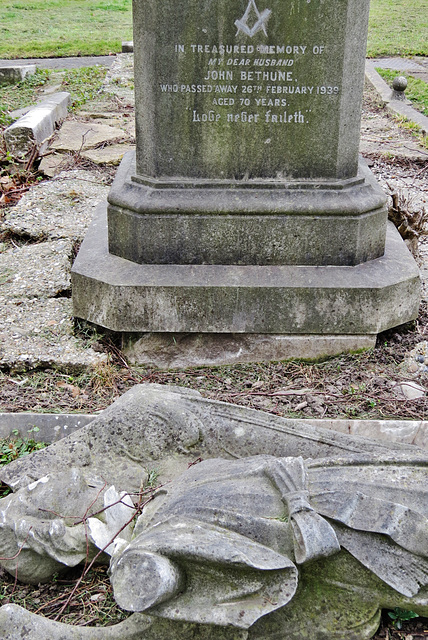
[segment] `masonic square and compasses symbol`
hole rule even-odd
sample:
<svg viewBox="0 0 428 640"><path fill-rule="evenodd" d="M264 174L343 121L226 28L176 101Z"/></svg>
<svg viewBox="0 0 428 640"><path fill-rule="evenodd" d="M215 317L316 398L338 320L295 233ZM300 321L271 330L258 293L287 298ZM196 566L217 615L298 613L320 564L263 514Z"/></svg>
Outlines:
<svg viewBox="0 0 428 640"><path fill-rule="evenodd" d="M241 19L234 21L238 29L237 33L241 31L252 38L258 31L262 30L267 37L266 24L272 10L266 9L260 14L255 2L255 0L249 0L248 5L244 14ZM247 23L248 20L252 11L253 11L256 17L256 23L250 28Z"/></svg>

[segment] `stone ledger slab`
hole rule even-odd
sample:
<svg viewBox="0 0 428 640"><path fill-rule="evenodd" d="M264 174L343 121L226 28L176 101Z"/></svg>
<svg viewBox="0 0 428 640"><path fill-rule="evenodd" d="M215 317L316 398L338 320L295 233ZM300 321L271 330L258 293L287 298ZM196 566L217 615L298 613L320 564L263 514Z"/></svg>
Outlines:
<svg viewBox="0 0 428 640"><path fill-rule="evenodd" d="M361 335L374 334L416 318L418 312L420 289L419 272L415 262L391 222L388 229L385 254L380 258L355 266L305 266L283 265L278 266L200 265L139 265L109 253L105 202L99 207L73 267L72 278L74 315L115 331L126 332L184 332L340 335Z"/></svg>

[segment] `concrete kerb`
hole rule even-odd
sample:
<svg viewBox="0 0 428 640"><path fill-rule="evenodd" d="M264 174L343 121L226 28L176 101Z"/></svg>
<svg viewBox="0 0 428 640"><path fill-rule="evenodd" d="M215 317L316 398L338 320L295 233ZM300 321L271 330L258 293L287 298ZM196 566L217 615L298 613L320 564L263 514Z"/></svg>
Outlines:
<svg viewBox="0 0 428 640"><path fill-rule="evenodd" d="M382 78L375 68L376 63L371 60L366 60L365 72L366 78L378 93L384 103L387 110L396 115L403 116L416 124L420 127L423 134L428 134L428 117L416 110L412 107L410 101L401 101L392 98L393 93L391 88Z"/></svg>
<svg viewBox="0 0 428 640"><path fill-rule="evenodd" d="M16 64L16 60L14 65L5 65L0 62L0 86L5 85L11 84L15 84L23 80L26 76L33 75L36 71L36 65L32 64Z"/></svg>
<svg viewBox="0 0 428 640"><path fill-rule="evenodd" d="M4 132L4 137L6 144L7 150L16 156L21 157L25 156L31 149L34 144L38 146L40 154L48 145L49 139L54 132L57 125L66 118L71 99L69 92L59 92L54 94L42 102L31 108L28 112L7 128Z"/></svg>
<svg viewBox="0 0 428 640"><path fill-rule="evenodd" d="M406 444L411 444L424 449L428 449L428 421L386 420L310 419L285 419L291 428L303 427L309 423L313 426L348 434L354 436L359 436L378 441L385 441ZM40 442L52 443L73 434L93 420L98 414L68 414L28 413L0 413L0 438L6 438L16 435L24 438L29 437Z"/></svg>

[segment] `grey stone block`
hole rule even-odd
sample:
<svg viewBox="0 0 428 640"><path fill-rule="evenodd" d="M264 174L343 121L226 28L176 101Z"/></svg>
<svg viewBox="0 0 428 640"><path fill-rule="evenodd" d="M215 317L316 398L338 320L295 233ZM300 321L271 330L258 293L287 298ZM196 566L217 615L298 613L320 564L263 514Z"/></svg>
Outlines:
<svg viewBox="0 0 428 640"><path fill-rule="evenodd" d="M378 258L384 251L386 220L385 196L362 159L357 177L349 180L311 181L295 180L207 181L189 180L143 180L136 176L134 154L128 154L123 161L109 195L108 222L110 252L133 262L152 264L278 265L283 264L308 265L352 265Z"/></svg>
<svg viewBox="0 0 428 640"><path fill-rule="evenodd" d="M166 0L160 5L154 0L136 1L133 8L137 139L137 174L144 176L162 176L243 180L250 178L351 178L357 174L359 132L369 5L369 0L348 0L325 3L315 2L286 3L277 0L267 3L268 15L255 3L263 15L258 18L253 5L247 2L207 3L202 6L192 0L187 0L178 6L174 0Z"/></svg>
<svg viewBox="0 0 428 640"><path fill-rule="evenodd" d="M420 285L418 267L391 222L388 230L385 256L353 267L209 265L139 265L110 254L108 250L105 203L96 215L72 269L72 279L74 314L96 324L121 332L182 332L290 334L362 335L373 334L414 319L418 314Z"/></svg>
<svg viewBox="0 0 428 640"><path fill-rule="evenodd" d="M11 436L15 430L21 438L30 438L41 442L52 443L76 431L86 425L97 416L93 415L81 414L54 414L32 413L20 412L22 413L0 413L0 438L6 438ZM37 430L33 431L36 426Z"/></svg>
<svg viewBox="0 0 428 640"><path fill-rule="evenodd" d="M28 112L4 131L4 136L7 148L9 152L16 156L21 157L25 156L32 148L35 144L39 149L39 153L43 151L48 145L48 140L53 133L57 125L66 118L68 107L70 103L70 94L67 92L59 92L35 106Z"/></svg>
<svg viewBox="0 0 428 640"><path fill-rule="evenodd" d="M1 66L0 69L0 86L10 84L15 84L23 80L27 75L33 75L36 71L36 65L31 64L29 65Z"/></svg>
<svg viewBox="0 0 428 640"><path fill-rule="evenodd" d="M134 49L133 48L133 41L122 41L122 53L132 53Z"/></svg>
<svg viewBox="0 0 428 640"><path fill-rule="evenodd" d="M359 350L373 348L376 341L376 335L292 335L266 334L176 333L147 333L143 334L127 333L122 335L121 349L130 363L155 366L164 369L256 362L264 362L295 359L315 360L342 353L355 352Z"/></svg>

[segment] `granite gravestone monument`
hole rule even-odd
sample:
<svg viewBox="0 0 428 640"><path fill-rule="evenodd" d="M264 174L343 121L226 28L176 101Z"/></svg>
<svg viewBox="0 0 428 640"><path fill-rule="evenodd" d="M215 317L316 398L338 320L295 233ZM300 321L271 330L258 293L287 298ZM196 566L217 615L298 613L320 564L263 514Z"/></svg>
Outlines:
<svg viewBox="0 0 428 640"><path fill-rule="evenodd" d="M134 31L137 149L123 160L109 197L107 229L103 220L105 205L89 233L75 264L73 278L75 315L115 331L131 333L134 337L143 332L276 335L295 337L301 350L303 341L321 345L303 356L373 344L377 332L415 318L419 301L419 280L417 268L394 229L387 230L387 215L384 195L358 155L360 121L369 0L218 0L214 2L134 0ZM294 354L278 352L278 341L274 339L276 351L270 356L283 357ZM324 335L332 336L333 344L326 348Z"/></svg>

